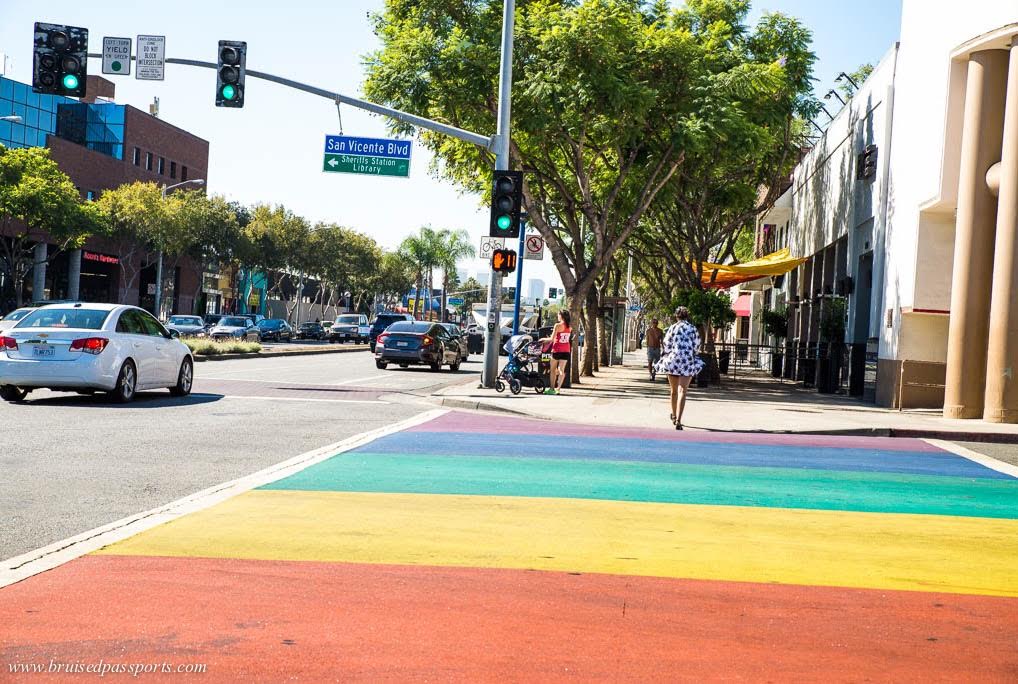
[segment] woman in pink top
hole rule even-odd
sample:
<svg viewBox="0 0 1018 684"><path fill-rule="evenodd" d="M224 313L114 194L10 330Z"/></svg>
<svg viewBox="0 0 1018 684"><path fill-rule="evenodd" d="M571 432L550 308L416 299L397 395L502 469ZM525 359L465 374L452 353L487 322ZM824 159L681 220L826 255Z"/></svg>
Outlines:
<svg viewBox="0 0 1018 684"><path fill-rule="evenodd" d="M570 322L570 311L563 310L558 312L558 321L554 328L550 338L542 338L541 342L551 341L550 381L553 386L546 389L544 394L559 394L564 380L568 362L571 352L571 338L572 332Z"/></svg>

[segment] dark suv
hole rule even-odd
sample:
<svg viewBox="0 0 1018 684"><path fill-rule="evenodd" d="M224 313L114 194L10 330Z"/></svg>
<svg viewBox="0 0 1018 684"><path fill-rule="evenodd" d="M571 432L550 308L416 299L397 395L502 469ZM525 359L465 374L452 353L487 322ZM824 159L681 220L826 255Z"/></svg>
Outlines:
<svg viewBox="0 0 1018 684"><path fill-rule="evenodd" d="M413 317L409 314L391 313L382 313L377 315L372 324L369 335L369 343L371 352L374 353L376 346L376 340L379 334L389 327L392 323L400 321L414 321Z"/></svg>

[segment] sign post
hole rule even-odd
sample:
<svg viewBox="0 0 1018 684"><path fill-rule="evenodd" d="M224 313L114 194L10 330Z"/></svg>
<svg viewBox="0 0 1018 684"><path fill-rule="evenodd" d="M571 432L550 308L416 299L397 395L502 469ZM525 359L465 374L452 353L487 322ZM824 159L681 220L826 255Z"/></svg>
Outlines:
<svg viewBox="0 0 1018 684"><path fill-rule="evenodd" d="M136 80L164 80L165 70L165 36L145 35L137 35L137 58Z"/></svg>
<svg viewBox="0 0 1018 684"><path fill-rule="evenodd" d="M412 147L412 141L406 140L367 138L327 135L325 139L323 166L323 172L347 173L399 177L408 177Z"/></svg>
<svg viewBox="0 0 1018 684"><path fill-rule="evenodd" d="M131 75L131 56L132 38L103 37L102 64L102 73L110 75Z"/></svg>

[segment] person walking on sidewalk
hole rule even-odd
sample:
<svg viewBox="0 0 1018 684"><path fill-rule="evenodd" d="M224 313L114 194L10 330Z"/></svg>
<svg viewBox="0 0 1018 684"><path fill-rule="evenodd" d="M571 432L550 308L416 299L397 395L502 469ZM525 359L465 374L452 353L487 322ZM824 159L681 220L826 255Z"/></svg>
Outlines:
<svg viewBox="0 0 1018 684"><path fill-rule="evenodd" d="M658 371L667 374L670 392L671 418L676 430L682 430L682 417L689 385L693 377L701 371L704 365L698 354L700 343L700 338L696 327L691 323L688 308L679 306L675 311L676 322L665 333L663 343L663 353L657 367Z"/></svg>
<svg viewBox="0 0 1018 684"><path fill-rule="evenodd" d="M656 365L661 356L661 347L664 333L659 326L659 322L657 318L653 318L645 333L646 351L648 363L648 367L652 383L655 379Z"/></svg>
<svg viewBox="0 0 1018 684"><path fill-rule="evenodd" d="M554 327L551 337L540 339L542 343L551 341L551 348L550 373L549 378L551 387L545 389L545 394L559 394L565 378L571 351L571 341L572 331L570 321L570 312L566 310L558 311L558 321Z"/></svg>

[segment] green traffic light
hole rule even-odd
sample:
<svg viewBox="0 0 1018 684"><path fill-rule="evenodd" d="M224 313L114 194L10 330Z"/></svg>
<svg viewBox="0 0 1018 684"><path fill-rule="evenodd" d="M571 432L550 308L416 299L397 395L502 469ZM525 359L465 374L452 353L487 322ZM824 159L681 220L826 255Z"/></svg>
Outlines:
<svg viewBox="0 0 1018 684"><path fill-rule="evenodd" d="M232 85L227 84L222 89L222 95L223 99L231 101L235 99L236 95L236 88Z"/></svg>
<svg viewBox="0 0 1018 684"><path fill-rule="evenodd" d="M72 74L68 74L63 77L62 81L63 87L67 90L74 90L78 88L80 82L78 77Z"/></svg>
<svg viewBox="0 0 1018 684"><path fill-rule="evenodd" d="M512 222L511 217L507 215L502 215L497 218L497 225L500 230L506 230L510 229Z"/></svg>

